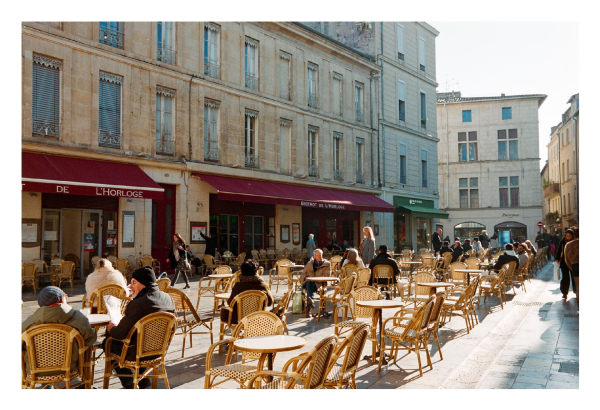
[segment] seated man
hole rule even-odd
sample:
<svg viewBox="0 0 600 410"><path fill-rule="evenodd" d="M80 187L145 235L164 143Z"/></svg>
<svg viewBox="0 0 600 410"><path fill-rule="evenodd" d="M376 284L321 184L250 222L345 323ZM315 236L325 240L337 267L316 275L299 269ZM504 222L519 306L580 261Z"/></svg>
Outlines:
<svg viewBox="0 0 600 410"><path fill-rule="evenodd" d="M463 253L463 249L461 246L460 241L455 241L454 246L452 250L452 258L451 263L455 262L460 261L461 258L464 252Z"/></svg>
<svg viewBox="0 0 600 410"><path fill-rule="evenodd" d="M41 290L38 296L38 304L40 307L29 317L22 323L22 333L30 328L38 325L51 323L67 325L79 331L83 337L85 346L92 346L97 338L96 332L91 326L85 315L78 310L73 309L67 302L67 297L60 288L53 286L48 286ZM79 347L76 340L72 349L71 370L75 370L78 368L79 352L78 354ZM42 374L49 376L64 373L59 371L55 371ZM25 356L26 370L29 373L29 367L28 356Z"/></svg>
<svg viewBox="0 0 600 410"><path fill-rule="evenodd" d="M323 251L320 249L315 249L312 257L308 262L300 275L300 279L303 284L303 286L306 290L307 298L307 305L305 313L306 317L310 318L312 315L310 310L314 305L313 297L318 288L317 284L314 282L305 280L309 277L331 276L331 263L327 260L323 259Z"/></svg>
<svg viewBox="0 0 600 410"><path fill-rule="evenodd" d="M497 271L501 269L503 265L513 261L517 262L517 267L519 263L520 262L518 258L514 255L513 246L511 243L505 245L505 250L507 251L503 254L499 256L498 260L494 266L493 266L492 270Z"/></svg>
<svg viewBox="0 0 600 410"><path fill-rule="evenodd" d="M442 256L446 253L452 253L452 249L449 246L449 242L447 241L443 241L439 252Z"/></svg>
<svg viewBox="0 0 600 410"><path fill-rule="evenodd" d="M463 244L462 246L463 250L465 253L470 250L473 249L470 239L465 239Z"/></svg>
<svg viewBox="0 0 600 410"><path fill-rule="evenodd" d="M121 340L126 338L129 332L140 319L152 313L159 312L165 312L174 313L175 307L172 297L166 293L159 290L156 281L154 271L149 267L141 267L132 272L131 283L130 287L133 293L133 299L127 306L124 315L119 324L115 326L112 322L108 324L107 335L114 339ZM115 340L111 341L111 349L112 353L121 354L123 343ZM126 360L134 361L136 357L136 346L131 344L126 354ZM133 389L133 378L129 377L119 377L124 388L129 389ZM115 374L132 375L133 371L130 369L115 367ZM145 378L138 382L138 388L146 388L150 386L151 382L149 379ZM136 341L136 334L135 331L132 337L132 342ZM106 338L103 342L103 348L105 348ZM145 371L142 367L141 372Z"/></svg>
<svg viewBox="0 0 600 410"><path fill-rule="evenodd" d="M263 291L267 296L267 306L271 306L273 303L273 299L268 286L258 274L259 270L259 266L257 262L251 259L247 259L241 266L241 274L239 278L239 282L235 283L231 291L231 294L228 300L228 304L230 307L234 298L242 292L250 290L256 290ZM220 310L221 322L227 322L229 318L229 312L226 310ZM238 324L237 312L237 308L233 310L231 324Z"/></svg>
<svg viewBox="0 0 600 410"><path fill-rule="evenodd" d="M517 249L517 258L519 259L519 263L518 267L519 269L523 267L528 260L528 255L524 244L519 244L518 248Z"/></svg>
<svg viewBox="0 0 600 410"><path fill-rule="evenodd" d="M392 258L388 255L388 249L386 245L381 245L378 251L378 255L370 262L369 267L372 271L375 266L380 265L387 265L392 267L393 271L393 283L396 283L399 275L399 270L397 262ZM372 274L369 280L369 285L373 287L373 279L374 275Z"/></svg>
<svg viewBox="0 0 600 410"><path fill-rule="evenodd" d="M186 248L187 257L190 262L191 266L194 266L197 275L200 270L201 272L202 261L198 258L195 257L191 250L189 245L186 245L185 250Z"/></svg>

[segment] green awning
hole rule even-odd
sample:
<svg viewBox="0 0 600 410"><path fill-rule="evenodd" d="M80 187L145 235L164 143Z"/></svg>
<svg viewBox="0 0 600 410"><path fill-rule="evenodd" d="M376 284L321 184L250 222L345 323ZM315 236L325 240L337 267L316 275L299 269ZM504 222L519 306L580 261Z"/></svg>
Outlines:
<svg viewBox="0 0 600 410"><path fill-rule="evenodd" d="M409 213L414 217L423 218L434 218L447 219L449 218L449 214L443 211L433 208L426 207L414 205L403 205L401 206L397 206L396 208L401 211Z"/></svg>

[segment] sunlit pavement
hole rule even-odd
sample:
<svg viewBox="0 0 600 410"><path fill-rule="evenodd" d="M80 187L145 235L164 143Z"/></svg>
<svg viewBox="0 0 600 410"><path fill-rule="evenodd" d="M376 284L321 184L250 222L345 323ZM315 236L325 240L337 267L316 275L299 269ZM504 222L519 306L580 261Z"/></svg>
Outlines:
<svg viewBox="0 0 600 410"><path fill-rule="evenodd" d="M435 344L430 344L433 368L423 366L423 377L419 377L417 359L414 353L399 352L398 361L377 372L377 365L368 360L361 360L357 378L357 388L512 388L516 389L579 388L579 317L574 293L570 293L567 303L562 300L558 282L552 280L552 264L548 263L531 282L526 283L527 293L517 287L516 296L511 289L507 295L507 303L502 310L497 299L490 298L477 309L479 324L467 334L464 319L455 317L441 329L439 334L444 360L441 360ZM171 388L203 388L206 356L210 342L209 335L194 335L193 347L186 346L185 359L181 358L182 337L175 335L166 358L166 367ZM290 334L305 337L308 342L303 349L277 354L273 368L279 371L288 359L309 350L325 337L333 333L333 319L307 319L298 314L287 313ZM78 282L72 290L65 286L71 306L80 310L84 289L83 282ZM23 295L22 319L28 317L38 307L33 291L26 291ZM102 388L103 361L96 366L94 387ZM196 300L198 277L192 279L192 288L185 291L195 304ZM200 311L212 311L213 298L201 298ZM213 367L223 363L225 354L214 354ZM216 317L213 330L214 340L218 341L219 321ZM226 382L217 388L237 388L237 382ZM111 378L110 388L120 388L119 379ZM396 309L384 310L384 319L394 314ZM371 354L371 346L368 342L362 356ZM286 290L286 286L280 286L276 295L282 295ZM426 365L426 354L422 351L422 363ZM185 284L180 283L175 286L181 290ZM163 382L159 380L158 387L164 388ZM99 339L103 338L101 330Z"/></svg>

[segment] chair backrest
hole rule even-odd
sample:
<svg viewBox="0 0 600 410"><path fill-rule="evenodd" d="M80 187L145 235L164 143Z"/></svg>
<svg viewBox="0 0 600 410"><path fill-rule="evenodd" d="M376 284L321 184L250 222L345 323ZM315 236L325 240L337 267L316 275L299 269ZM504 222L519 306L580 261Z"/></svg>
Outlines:
<svg viewBox="0 0 600 410"><path fill-rule="evenodd" d="M409 249L406 249L402 250L401 254L404 256L412 256L413 252L413 251Z"/></svg>
<svg viewBox="0 0 600 410"><path fill-rule="evenodd" d="M443 304L446 298L446 294L444 291L436 292L436 297L435 302L431 310L429 318L427 322L428 326L432 327L439 323L439 320L441 315Z"/></svg>
<svg viewBox="0 0 600 410"><path fill-rule="evenodd" d="M213 272L215 274L231 274L232 272L232 270L230 266L226 266L226 265L224 266L220 266L216 268L215 269Z"/></svg>
<svg viewBox="0 0 600 410"><path fill-rule="evenodd" d="M164 292L168 289L170 288L171 280L168 278L164 277L157 280L157 283L159 290Z"/></svg>
<svg viewBox="0 0 600 410"><path fill-rule="evenodd" d="M464 253L470 257L472 257L476 256L476 251L473 249L471 249L467 251Z"/></svg>
<svg viewBox="0 0 600 410"><path fill-rule="evenodd" d="M382 295L378 289L372 286L363 286L356 288L353 292L354 295L353 300L353 305L354 303L353 312L356 318L372 318L374 314L374 308L362 307L356 305L356 301L378 300L382 299Z"/></svg>
<svg viewBox="0 0 600 410"><path fill-rule="evenodd" d="M306 378L304 381L304 389L318 389L322 388L328 373L330 362L336 347L337 337L333 335L331 335L320 342L309 352L307 354L296 370L299 374L303 374L306 369ZM293 388L296 383L294 379L291 379L286 387L290 389Z"/></svg>
<svg viewBox="0 0 600 410"><path fill-rule="evenodd" d="M114 296L122 300L127 298L126 290L117 285L110 284L101 287L95 290L90 297L91 306L96 306L97 310L97 313L102 314L107 313L107 311L103 297L109 295Z"/></svg>
<svg viewBox="0 0 600 410"><path fill-rule="evenodd" d="M34 259L30 262L36 264L38 268L38 273L43 273L48 272L48 267L45 261L41 259Z"/></svg>
<svg viewBox="0 0 600 410"><path fill-rule="evenodd" d="M233 287L239 280L239 278L241 274L241 270L239 270L234 273L232 277L227 280L223 293L231 292L231 291Z"/></svg>
<svg viewBox="0 0 600 410"><path fill-rule="evenodd" d="M138 267L138 263L136 258L135 255L128 255L127 258L128 262L129 260L129 264L131 268L131 269L135 269Z"/></svg>
<svg viewBox="0 0 600 410"><path fill-rule="evenodd" d="M251 313L264 310L267 302L267 296L263 291L255 290L248 290L235 296L231 304L231 309L237 309L237 314L238 322Z"/></svg>
<svg viewBox="0 0 600 410"><path fill-rule="evenodd" d="M393 284L393 268L388 265L377 265L373 267L372 272L374 280L373 282L375 285L376 281L378 285L389 285Z"/></svg>
<svg viewBox="0 0 600 410"><path fill-rule="evenodd" d="M70 253L71 254L67 254L64 258L65 261L70 261L74 263L75 263L76 266L79 265L79 258L77 255Z"/></svg>
<svg viewBox="0 0 600 410"><path fill-rule="evenodd" d="M467 267L469 269L479 269L479 265L481 262L481 260L473 256L466 259Z"/></svg>
<svg viewBox="0 0 600 410"><path fill-rule="evenodd" d="M38 273L38 267L36 264L32 263L26 263L22 264L22 278L25 279L31 279L35 280Z"/></svg>
<svg viewBox="0 0 600 410"><path fill-rule="evenodd" d="M407 335L414 333L419 333L425 330L427 326L427 320L429 319L436 296L432 295L427 300L424 304L419 307L417 311L413 316L411 321L407 324L401 336L402 339L406 338Z"/></svg>
<svg viewBox="0 0 600 410"><path fill-rule="evenodd" d="M148 266L153 267L153 262L154 260L152 256L145 256L140 259L142 266Z"/></svg>
<svg viewBox="0 0 600 410"><path fill-rule="evenodd" d="M75 267L74 263L70 261L62 261L60 265L60 275L72 275Z"/></svg>
<svg viewBox="0 0 600 410"><path fill-rule="evenodd" d="M336 363L338 358L343 356L343 361L340 372L339 377L340 380L344 380L347 374L355 371L358 367L364 347L369 336L370 328L371 327L369 323L364 323L355 328L348 334L345 337L341 344L339 345L330 362L327 374Z"/></svg>
<svg viewBox="0 0 600 410"><path fill-rule="evenodd" d="M114 265L116 261L117 257L116 255L108 255L106 259L107 259Z"/></svg>
<svg viewBox="0 0 600 410"><path fill-rule="evenodd" d="M137 331L137 340L134 342L136 346L136 359L139 360L145 357L152 356L161 356L161 360L164 359L171 341L175 332L176 324L176 316L167 312L155 312L144 317L137 322L131 330L127 338L131 340L134 332Z"/></svg>
<svg viewBox="0 0 600 410"><path fill-rule="evenodd" d="M290 287L278 303L273 307L273 313L279 317L279 318L283 318L285 315L293 298L293 294L295 290L294 287Z"/></svg>
<svg viewBox="0 0 600 410"><path fill-rule="evenodd" d="M294 263L290 260L286 258L282 258L282 259L277 260L275 264L275 268L277 273L277 275L282 276L289 275L290 268L285 267L281 265L290 265Z"/></svg>
<svg viewBox="0 0 600 410"><path fill-rule="evenodd" d="M65 379L70 379L73 345L74 341L77 341L79 348L83 350L84 344L84 340L78 330L66 325L60 324L41 324L33 327L22 333L22 342L26 347L26 354L29 362L30 374L35 378L38 373L57 371L65 373ZM78 374L82 374L84 362L83 351L80 351L78 361ZM23 370L23 374L25 374L25 364L22 362Z"/></svg>
<svg viewBox="0 0 600 410"><path fill-rule="evenodd" d="M215 260L213 256L208 254L205 254L204 257L204 261L206 266L209 267L214 267L215 265Z"/></svg>
<svg viewBox="0 0 600 410"><path fill-rule="evenodd" d="M92 266L95 268L96 267L98 262L101 258L100 256L93 256L91 259ZM66 260L66 257L65 258Z"/></svg>
<svg viewBox="0 0 600 410"><path fill-rule="evenodd" d="M507 267L507 270L504 276L512 278L514 275L516 271L518 265L516 261L511 261L506 264L503 265L502 268Z"/></svg>
<svg viewBox="0 0 600 410"><path fill-rule="evenodd" d="M251 249L251 254L253 259L257 260L259 259L259 255L258 251L253 249L252 251Z"/></svg>
<svg viewBox="0 0 600 410"><path fill-rule="evenodd" d="M342 270L342 277L345 277L352 273L358 273L358 269L359 269L357 265L348 263L341 268Z"/></svg>
<svg viewBox="0 0 600 410"><path fill-rule="evenodd" d="M431 282L436 282L435 277L432 273L425 272L414 275L412 280L415 285L415 295L429 295L430 291L430 287L422 286L417 285L420 283Z"/></svg>
<svg viewBox="0 0 600 410"><path fill-rule="evenodd" d="M450 252L446 252L443 256L443 260L442 269L447 269L451 262L452 258L452 253Z"/></svg>
<svg viewBox="0 0 600 410"><path fill-rule="evenodd" d="M267 253L267 251L263 248L259 250L259 253L262 258L266 257Z"/></svg>
<svg viewBox="0 0 600 410"><path fill-rule="evenodd" d="M175 306L175 313L183 313L184 318L187 314L191 314L194 318L196 322L200 322L200 318L193 304L189 298L184 292L180 290L175 288L170 287L165 290L165 293L169 294L172 298Z"/></svg>
<svg viewBox="0 0 600 410"><path fill-rule="evenodd" d="M333 255L330 260L331 263L338 263L342 260L342 256L340 255Z"/></svg>
<svg viewBox="0 0 600 410"><path fill-rule="evenodd" d="M349 296L352 291L353 291L355 282L356 282L357 276L355 273L351 273L344 279L341 282L336 288L339 294L343 297Z"/></svg>
<svg viewBox="0 0 600 410"><path fill-rule="evenodd" d="M114 263L113 264L115 269L121 272L124 276L128 273L130 266L130 264L128 260L123 258L116 258Z"/></svg>
<svg viewBox="0 0 600 410"><path fill-rule="evenodd" d="M368 285L369 281L371 277L371 271L369 268L365 267L366 268L359 268L358 271L358 275L357 280L355 283L355 287L358 287Z"/></svg>
<svg viewBox="0 0 600 410"><path fill-rule="evenodd" d="M450 264L448 268L449 270L449 276L452 282L453 281L465 281L466 283L467 278L466 280L467 273L463 272L456 272L456 269L462 270L463 269L467 269L467 264L465 263L459 262L455 262Z"/></svg>
<svg viewBox="0 0 600 410"><path fill-rule="evenodd" d="M56 257L58 258L52 258L51 263L53 265L60 265L63 261L63 259Z"/></svg>

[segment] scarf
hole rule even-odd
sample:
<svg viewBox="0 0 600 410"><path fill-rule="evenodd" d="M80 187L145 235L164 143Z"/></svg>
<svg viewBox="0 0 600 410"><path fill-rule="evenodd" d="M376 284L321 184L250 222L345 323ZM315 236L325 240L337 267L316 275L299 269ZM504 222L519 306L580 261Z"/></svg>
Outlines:
<svg viewBox="0 0 600 410"><path fill-rule="evenodd" d="M180 257L179 252L178 246L184 246L182 242L178 241L177 241L173 243L173 251L174 257L176 262L178 262Z"/></svg>

